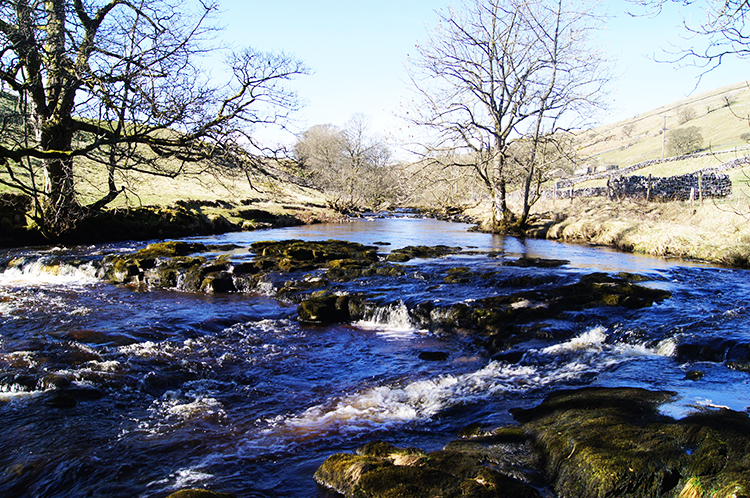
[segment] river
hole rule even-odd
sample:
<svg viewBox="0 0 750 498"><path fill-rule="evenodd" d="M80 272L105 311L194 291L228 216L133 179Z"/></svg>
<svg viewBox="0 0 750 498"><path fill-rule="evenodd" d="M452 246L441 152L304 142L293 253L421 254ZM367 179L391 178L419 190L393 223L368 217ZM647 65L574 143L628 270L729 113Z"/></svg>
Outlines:
<svg viewBox="0 0 750 498"><path fill-rule="evenodd" d="M368 320L334 325L307 325L296 320L296 305L259 293L198 294L166 290L146 290L104 283L96 277L95 262L106 254L133 251L145 242L66 248L55 247L9 250L0 254L0 418L0 497L162 497L185 487L203 487L244 497L296 497L329 496L311 479L316 468L332 453L352 450L376 438L431 451L442 447L473 422L489 428L513 422L508 409L536 405L551 390L581 386L628 386L675 390L680 397L662 409L673 417L722 406L743 412L750 404L747 367L750 362L750 282L747 271L619 253L606 249L469 232L467 225L406 217L370 218L350 222L190 238L208 244L235 244L228 257L234 262L250 260L249 244L261 240L346 240L377 246L381 254L410 245L461 246L461 252L439 258L409 260L405 276L362 279L349 284L378 294L383 305ZM558 333L520 345L523 357L513 362L492 359L470 334L447 334L415 327L409 309L417 302L467 302L516 290L519 276L541 276L540 286L561 285L593 272L639 274L646 285L672 291L672 297L644 309L598 308L576 311L545 325ZM494 281L444 283L445 270L454 267L497 274ZM506 267L503 262L521 257L564 259L570 263L554 268ZM438 351L448 358L437 361L420 360L420 353ZM70 261L50 272L49 260Z"/></svg>

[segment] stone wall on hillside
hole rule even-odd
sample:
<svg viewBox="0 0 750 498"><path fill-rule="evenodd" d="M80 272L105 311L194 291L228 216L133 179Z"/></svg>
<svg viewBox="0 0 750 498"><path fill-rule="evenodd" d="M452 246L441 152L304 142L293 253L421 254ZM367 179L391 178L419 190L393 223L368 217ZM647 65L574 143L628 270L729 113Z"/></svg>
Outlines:
<svg viewBox="0 0 750 498"><path fill-rule="evenodd" d="M668 177L657 177L633 176L613 178L609 184L608 194L609 198L623 199L627 198L634 199L642 199L650 201L660 201L664 202L678 200L682 201L699 198L721 198L730 196L732 192L732 183L727 174L705 173L700 172L691 174Z"/></svg>
<svg viewBox="0 0 750 498"><path fill-rule="evenodd" d="M602 173L567 179L556 180L555 188L541 192L543 197L563 199L606 196L613 199L635 198L659 201L680 200L687 200L691 198L718 198L732 196L732 183L728 176L719 172L750 165L750 156L740 157L716 166L704 168L691 174L668 177L626 176L627 174L647 166L664 162L674 161L697 156L693 155L664 159L658 159L637 164L617 171ZM592 187L576 189L575 185L582 182L602 178L608 178L607 187Z"/></svg>

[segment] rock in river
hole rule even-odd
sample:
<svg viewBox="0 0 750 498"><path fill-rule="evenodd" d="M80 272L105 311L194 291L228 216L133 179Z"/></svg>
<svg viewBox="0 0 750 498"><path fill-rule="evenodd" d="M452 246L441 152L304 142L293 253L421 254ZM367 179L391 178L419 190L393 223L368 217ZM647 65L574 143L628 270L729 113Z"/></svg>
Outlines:
<svg viewBox="0 0 750 498"><path fill-rule="evenodd" d="M317 482L348 497L401 497L460 496L499 497L556 496L560 498L669 498L750 497L750 419L747 414L724 409L696 413L678 420L659 413L658 406L673 399L676 393L632 388L584 388L552 393L536 408L511 410L519 424L499 428L489 433L473 432L479 436L455 440L442 450L428 453L415 449L402 449L380 442L367 445L354 454L337 454L328 458L314 475Z"/></svg>

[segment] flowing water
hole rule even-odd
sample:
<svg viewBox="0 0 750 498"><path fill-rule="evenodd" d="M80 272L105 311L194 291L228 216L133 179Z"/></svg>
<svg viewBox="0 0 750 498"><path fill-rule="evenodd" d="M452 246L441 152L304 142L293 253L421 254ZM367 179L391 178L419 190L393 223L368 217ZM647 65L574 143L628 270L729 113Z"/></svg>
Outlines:
<svg viewBox="0 0 750 498"><path fill-rule="evenodd" d="M108 253L133 251L146 243L8 251L0 256L6 268L0 280L0 497L162 497L184 487L204 487L247 497L296 497L329 496L313 482L312 474L327 456L379 439L429 450L441 448L472 422L490 428L512 422L508 409L535 405L551 390L588 385L645 387L678 391L678 400L662 409L676 418L692 410L724 406L741 411L750 406L749 374L736 366L750 365L750 284L747 271L624 254L604 249L467 232L467 225L401 217L365 219L348 223L230 234L190 240L213 244L236 244L230 258L238 262L252 258L247 246L256 240L339 239L377 245L381 254L409 245L460 245L462 253L435 259L419 259L405 263L408 275L355 281L348 285L378 293L383 304L360 322L325 326L298 323L295 306L259 293L199 294L158 290L146 291L104 283L96 278L96 261ZM513 276L542 275L541 286L570 283L593 271L637 273L646 277L645 285L671 290L673 297L644 310L609 308L573 312L549 325L565 332L563 339L523 344L520 362L493 361L478 342L468 334L441 334L414 326L408 310L417 302L464 302L519 290ZM491 282L443 283L446 268L459 266L509 277ZM564 259L571 263L552 269L508 267L501 263L521 256ZM443 361L422 361L420 352L447 353ZM696 369L705 375L688 380L685 375ZM62 259L71 264L48 266Z"/></svg>

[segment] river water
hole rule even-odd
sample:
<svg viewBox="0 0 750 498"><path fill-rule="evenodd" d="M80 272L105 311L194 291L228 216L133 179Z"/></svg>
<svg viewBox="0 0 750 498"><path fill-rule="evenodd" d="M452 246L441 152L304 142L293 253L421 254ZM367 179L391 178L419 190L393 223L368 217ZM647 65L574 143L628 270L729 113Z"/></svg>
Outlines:
<svg viewBox="0 0 750 498"><path fill-rule="evenodd" d="M639 387L675 390L679 398L662 409L672 416L724 406L744 412L750 404L746 367L750 362L750 284L747 271L625 254L605 249L468 232L468 225L402 217L364 219L347 223L238 233L190 239L208 244L235 244L229 258L237 263L252 258L248 244L259 240L338 239L377 245L381 254L410 245L445 245L462 247L460 253L435 259L411 260L406 276L359 280L348 285L379 294L383 306L362 322L324 326L298 323L295 306L260 293L200 294L159 290L146 291L104 283L96 278L96 261L109 253L134 251L146 243L7 251L0 255L0 421L0 497L162 497L185 487L203 487L247 497L328 497L311 479L315 470L330 454L352 450L376 438L428 450L440 449L472 422L489 429L512 421L509 408L533 406L552 390L586 385ZM573 282L590 272L642 274L645 285L670 290L673 297L646 309L606 308L572 312L548 325L565 334L521 345L523 358L513 363L491 358L471 334L449 334L419 329L410 321L409 308L420 302L465 302L518 290L516 277L533 274L546 286ZM498 272L499 281L447 284L443 280L447 267ZM559 268L514 268L501 263L523 256L569 260ZM418 354L437 351L448 355L441 361L423 361ZM62 259L71 263L52 267L47 263Z"/></svg>

